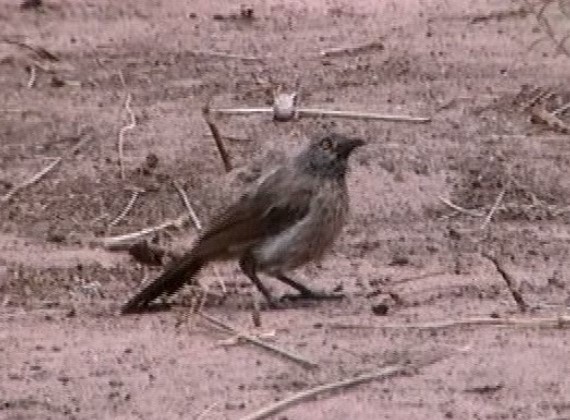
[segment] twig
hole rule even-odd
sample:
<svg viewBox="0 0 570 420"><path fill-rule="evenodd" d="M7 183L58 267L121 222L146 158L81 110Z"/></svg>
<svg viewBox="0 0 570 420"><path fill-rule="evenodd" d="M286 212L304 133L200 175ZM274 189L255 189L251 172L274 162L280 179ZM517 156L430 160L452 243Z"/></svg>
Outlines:
<svg viewBox="0 0 570 420"><path fill-rule="evenodd" d="M218 129L211 117L212 110L210 110L209 105L206 105L202 111L203 116L207 124L211 131L221 158L223 162L226 173L232 171L232 167L229 156L225 148L222 138Z"/></svg>
<svg viewBox="0 0 570 420"><path fill-rule="evenodd" d="M173 184L180 196L188 212L188 214L197 230L200 231L202 230L202 225L199 219L190 202L186 193L180 184L176 181L174 181Z"/></svg>
<svg viewBox="0 0 570 420"><path fill-rule="evenodd" d="M29 179L14 187L10 191L0 198L0 203L4 203L8 202L11 198L21 190L38 182L59 165L60 165L65 158L74 154L78 150L85 144L92 139L92 135L85 135L81 140L72 147L69 150L66 154L56 159L51 163L43 169L38 172Z"/></svg>
<svg viewBox="0 0 570 420"><path fill-rule="evenodd" d="M220 328L238 335L241 338L249 342L272 352L276 353L305 367L314 368L318 367L317 363L310 361L299 355L288 350L282 349L274 345L266 343L246 333L240 331L224 322L213 317L203 312L200 312L200 316Z"/></svg>
<svg viewBox="0 0 570 420"><path fill-rule="evenodd" d="M494 203L484 220L480 227L480 230L485 230L488 226L493 216L499 207L505 195L510 184L510 182L507 182L507 183L497 197Z"/></svg>
<svg viewBox="0 0 570 420"><path fill-rule="evenodd" d="M512 278L506 271L500 263L497 258L485 252L482 252L482 256L491 261L505 282L510 292L518 307L521 312L526 312L528 309L528 305L524 300L521 293L515 286L515 282Z"/></svg>
<svg viewBox="0 0 570 420"><path fill-rule="evenodd" d="M566 315L561 315L556 317L522 318L504 318L482 317L477 317L453 320L445 320L421 323L399 324L370 325L358 324L334 324L326 325L326 327L334 329L372 329L376 330L389 329L413 329L422 330L443 329L464 326L486 326L523 327L552 327L559 328L570 327L570 316Z"/></svg>
<svg viewBox="0 0 570 420"><path fill-rule="evenodd" d="M128 213L132 210L136 201L140 195L145 190L135 189L132 192L131 196L126 206L125 207L118 216L109 223L108 228L110 228L116 225L126 217Z"/></svg>
<svg viewBox="0 0 570 420"><path fill-rule="evenodd" d="M373 41L359 45L347 46L341 47L337 47L326 49L321 50L320 53L321 56L326 57L347 53L351 53L360 52L372 49L384 50L384 45L382 41Z"/></svg>
<svg viewBox="0 0 570 420"><path fill-rule="evenodd" d="M422 117L417 117L402 115L387 115L383 114L336 110L312 109L301 108L297 111L300 117L306 116L307 117L318 117L327 116L339 118L344 118L364 120L379 120L397 122L404 122L423 123L430 122L432 118Z"/></svg>
<svg viewBox="0 0 570 420"><path fill-rule="evenodd" d="M475 210L467 209L464 208L457 205L453 203L449 200L441 196L437 196L437 198L450 208L464 214L474 217L483 217L485 213L481 213Z"/></svg>
<svg viewBox="0 0 570 420"><path fill-rule="evenodd" d="M189 51L190 54L222 58L235 59L246 61L262 61L265 59L261 57L249 56L227 53L214 51L200 50Z"/></svg>
<svg viewBox="0 0 570 420"><path fill-rule="evenodd" d="M417 362L408 364L400 363L385 367L375 372L367 373L351 378L318 386L313 388L302 391L282 400L264 407L253 413L242 418L241 420L259 420L264 419L283 411L297 404L311 399L320 394L337 390L344 389L375 380L384 379L391 377L410 374L415 370L434 364L450 356L449 352L443 354L433 355Z"/></svg>
<svg viewBox="0 0 570 420"><path fill-rule="evenodd" d="M95 241L104 247L110 249L121 247L126 244L137 240L143 237L157 232L172 227L180 228L186 223L189 218L189 214L185 214L175 219L167 220L156 226L148 227L138 231L122 235L111 237L102 238L100 241Z"/></svg>
<svg viewBox="0 0 570 420"><path fill-rule="evenodd" d="M316 118L328 116L331 117L364 120L379 120L397 122L404 122L423 123L430 122L432 118L422 117L417 117L402 115L391 115L372 113L368 113L352 111L317 109L305 108L300 108L296 110L299 117L311 117ZM231 115L244 115L260 113L274 114L274 108L221 108L219 109L211 109L210 112L213 113Z"/></svg>
<svg viewBox="0 0 570 420"><path fill-rule="evenodd" d="M37 70L35 65L33 64L31 64L29 68L30 68L30 76L26 86L27 86L28 89L32 89L35 85L37 77Z"/></svg>
<svg viewBox="0 0 570 420"><path fill-rule="evenodd" d="M136 118L131 108L132 95L128 92L125 102L124 107L127 112L129 116L130 121L127 125L122 127L119 131L118 140L118 150L121 179L125 179L124 154L124 137L126 132L131 130L135 128L137 123Z"/></svg>

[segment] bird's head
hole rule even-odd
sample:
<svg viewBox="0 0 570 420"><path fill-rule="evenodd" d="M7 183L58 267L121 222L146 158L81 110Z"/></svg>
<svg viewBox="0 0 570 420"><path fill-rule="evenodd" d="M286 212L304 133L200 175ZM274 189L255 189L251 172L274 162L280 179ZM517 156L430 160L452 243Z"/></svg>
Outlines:
<svg viewBox="0 0 570 420"><path fill-rule="evenodd" d="M336 133L332 133L321 137L311 142L309 146L298 156L298 163L313 174L326 177L343 177L347 171L348 163L348 158L355 149L365 144L362 139L349 137Z"/></svg>

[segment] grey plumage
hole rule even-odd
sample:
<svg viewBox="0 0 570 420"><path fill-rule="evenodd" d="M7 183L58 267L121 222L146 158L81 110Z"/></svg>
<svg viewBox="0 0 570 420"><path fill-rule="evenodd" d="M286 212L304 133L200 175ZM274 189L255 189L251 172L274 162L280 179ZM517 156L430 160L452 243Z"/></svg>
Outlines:
<svg viewBox="0 0 570 420"><path fill-rule="evenodd" d="M322 257L341 231L347 217L349 201L345 178L348 167L348 158L354 149L364 144L362 140L349 138L336 134L331 134L313 142L289 163L266 175L258 187L243 196L213 219L209 226L198 239L192 249L180 258L169 264L161 275L133 296L122 308L122 314L139 312L158 297L175 293L196 275L204 265L217 260L238 259L240 267L265 297L272 306L277 304L258 276L257 272L263 272L298 290L303 297L315 298L324 297L286 276L286 272Z"/></svg>

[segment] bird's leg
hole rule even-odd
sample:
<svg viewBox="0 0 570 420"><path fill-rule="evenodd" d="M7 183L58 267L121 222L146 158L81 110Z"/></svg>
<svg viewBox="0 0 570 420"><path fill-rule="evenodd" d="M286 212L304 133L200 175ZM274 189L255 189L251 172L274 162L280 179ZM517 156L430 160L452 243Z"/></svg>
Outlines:
<svg viewBox="0 0 570 420"><path fill-rule="evenodd" d="M274 277L279 280L293 288L299 291L299 295L292 295L288 294L283 296L284 299L292 300L299 299L328 300L333 299L340 299L344 298L344 294L331 294L324 292L313 291L307 287L300 283L281 273L277 273L279 274L274 274Z"/></svg>
<svg viewBox="0 0 570 420"><path fill-rule="evenodd" d="M279 303L275 300L269 291L259 278L257 272L255 261L248 253L240 259L239 264L240 268L245 275L249 278L266 299L268 304L271 308L276 308L280 307Z"/></svg>

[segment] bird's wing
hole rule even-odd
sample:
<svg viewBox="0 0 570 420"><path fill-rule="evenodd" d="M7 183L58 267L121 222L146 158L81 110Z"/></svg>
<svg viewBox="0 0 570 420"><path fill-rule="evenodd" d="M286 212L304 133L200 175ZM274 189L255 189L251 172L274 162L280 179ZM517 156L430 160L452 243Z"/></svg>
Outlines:
<svg viewBox="0 0 570 420"><path fill-rule="evenodd" d="M246 246L268 236L274 235L285 230L307 215L309 211L313 190L310 180L292 175L292 171L284 166L268 176L253 192L244 195L235 203L213 219L212 223L204 232L199 240L195 250L202 258L217 254L230 247Z"/></svg>

